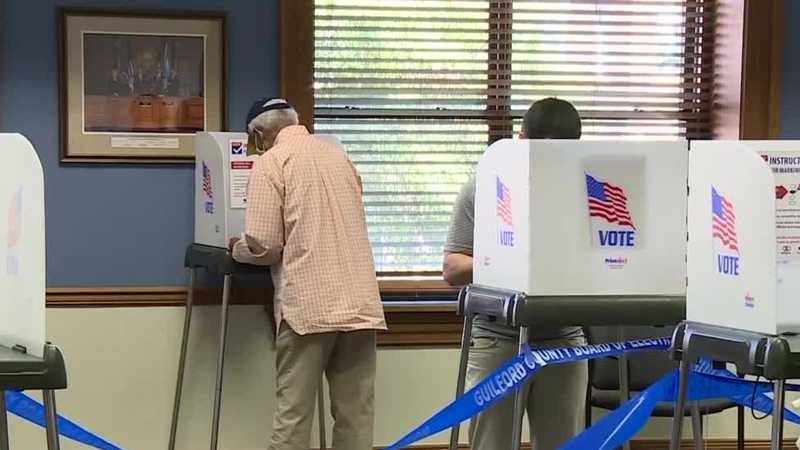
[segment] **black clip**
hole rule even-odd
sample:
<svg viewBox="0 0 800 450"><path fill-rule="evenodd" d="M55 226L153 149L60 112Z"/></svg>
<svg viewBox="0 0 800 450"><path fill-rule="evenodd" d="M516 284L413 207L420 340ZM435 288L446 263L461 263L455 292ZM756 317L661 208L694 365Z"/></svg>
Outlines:
<svg viewBox="0 0 800 450"><path fill-rule="evenodd" d="M17 344L12 347L12 350L26 354L27 354L27 349L26 347L22 345Z"/></svg>

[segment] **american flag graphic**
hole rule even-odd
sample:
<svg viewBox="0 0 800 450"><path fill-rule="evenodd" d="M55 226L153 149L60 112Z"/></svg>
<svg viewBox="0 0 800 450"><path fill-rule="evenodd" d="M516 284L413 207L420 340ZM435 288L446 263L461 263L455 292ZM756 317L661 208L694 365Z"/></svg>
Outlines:
<svg viewBox="0 0 800 450"><path fill-rule="evenodd" d="M711 192L712 214L712 238L716 238L724 247L738 253L738 246L735 222L735 217L733 205L721 195L720 195L713 186Z"/></svg>
<svg viewBox="0 0 800 450"><path fill-rule="evenodd" d="M210 171L208 167L204 161L202 163L202 188L204 192L208 198L213 199L213 192L211 182L211 178Z"/></svg>
<svg viewBox="0 0 800 450"><path fill-rule="evenodd" d="M502 223L510 227L513 226L511 198L510 192L507 186L501 181L499 177L496 177L496 202L497 214Z"/></svg>
<svg viewBox="0 0 800 450"><path fill-rule="evenodd" d="M589 216L594 217L601 218L609 223L629 227L635 230L635 227L627 207L627 198L623 189L606 182L599 181L590 175L586 174L586 180L588 200Z"/></svg>
<svg viewBox="0 0 800 450"><path fill-rule="evenodd" d="M8 235L7 244L8 248L16 246L22 234L22 189L20 186L13 197L9 208L8 223Z"/></svg>

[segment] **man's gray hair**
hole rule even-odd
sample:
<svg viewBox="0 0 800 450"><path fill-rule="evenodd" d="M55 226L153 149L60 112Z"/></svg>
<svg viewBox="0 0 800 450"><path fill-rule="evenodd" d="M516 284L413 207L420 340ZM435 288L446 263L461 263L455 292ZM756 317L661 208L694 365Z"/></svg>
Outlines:
<svg viewBox="0 0 800 450"><path fill-rule="evenodd" d="M284 109L276 109L267 111L254 118L248 125L248 133L253 133L256 129L260 131L265 135L276 135L282 129L288 126L295 125L299 123L297 112L292 108L286 108Z"/></svg>

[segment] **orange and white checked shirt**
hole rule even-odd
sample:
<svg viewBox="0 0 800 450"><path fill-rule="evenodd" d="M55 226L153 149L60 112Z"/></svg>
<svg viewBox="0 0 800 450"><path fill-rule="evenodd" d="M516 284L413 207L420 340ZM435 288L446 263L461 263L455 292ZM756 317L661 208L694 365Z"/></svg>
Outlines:
<svg viewBox="0 0 800 450"><path fill-rule="evenodd" d="M233 258L239 262L270 266L275 292L275 318L278 331L283 320L299 335L328 332L386 328L366 226L360 179L348 156L335 145L310 135L305 127L299 125L283 128L276 138L274 146L258 159L251 172L248 190L245 231L243 237L233 248Z"/></svg>

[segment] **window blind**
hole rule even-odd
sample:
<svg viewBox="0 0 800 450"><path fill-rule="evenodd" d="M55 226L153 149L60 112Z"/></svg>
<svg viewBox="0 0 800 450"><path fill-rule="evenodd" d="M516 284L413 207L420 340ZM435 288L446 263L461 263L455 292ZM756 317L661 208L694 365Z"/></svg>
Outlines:
<svg viewBox="0 0 800 450"><path fill-rule="evenodd" d="M532 101L548 96L557 96L570 100L581 112L587 138L667 139L676 137L701 138L710 135L711 80L711 40L713 36L713 2L669 0L609 0L564 2L541 0L531 1L515 0L513 4L513 39L511 105L515 117L521 117Z"/></svg>
<svg viewBox="0 0 800 450"><path fill-rule="evenodd" d="M476 162L489 143L518 133L522 116L532 102L551 95L571 101L578 108L584 121L584 139L652 139L701 138L709 135L712 79L711 48L714 14L714 0L515 0L511 1L447 0L315 0L314 37L315 132L338 135L362 176L368 225L378 271L387 274L433 273L439 271L452 206L461 187L473 173Z"/></svg>

